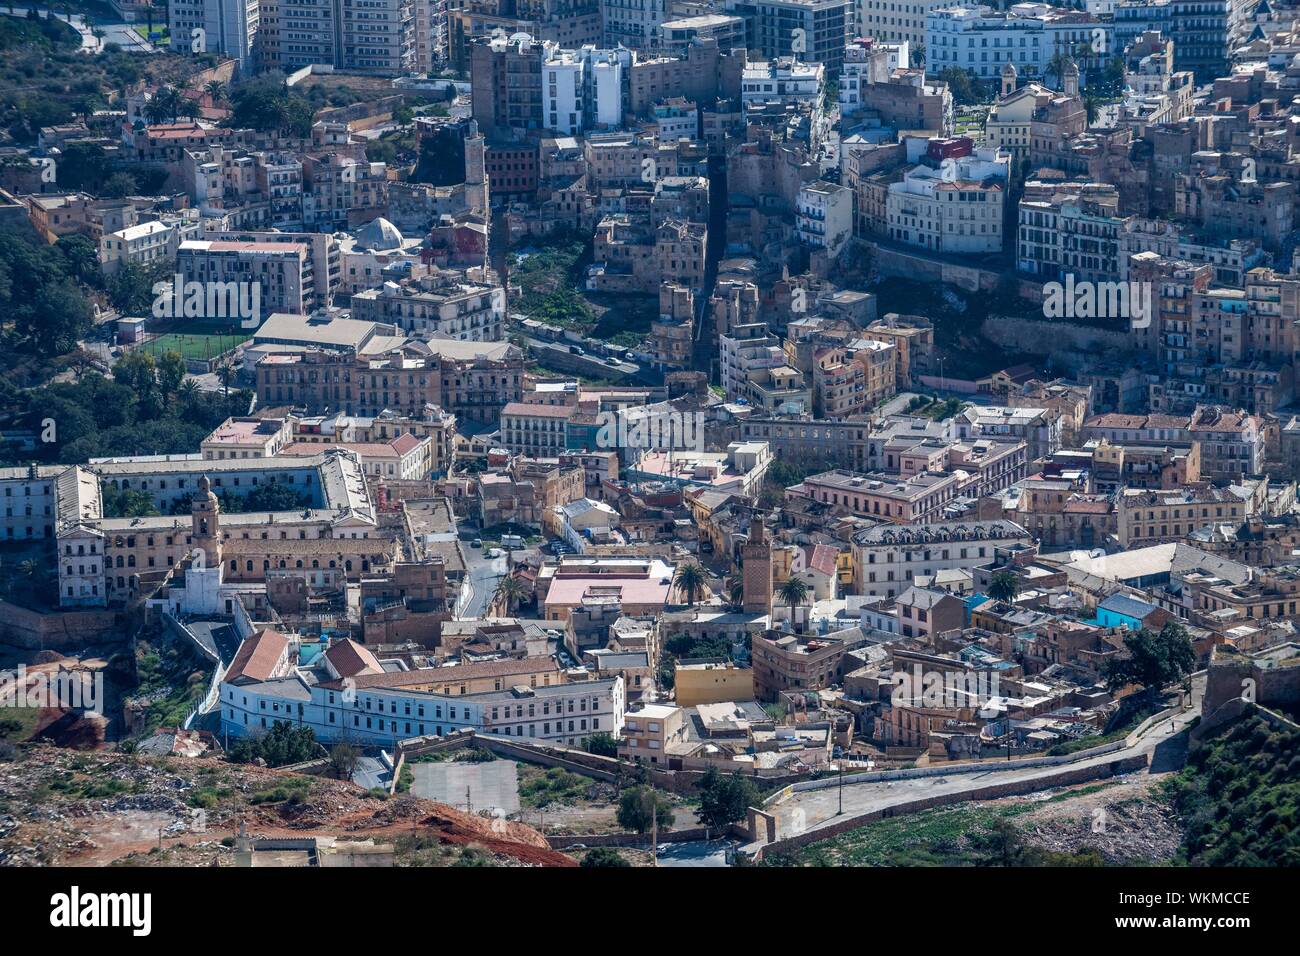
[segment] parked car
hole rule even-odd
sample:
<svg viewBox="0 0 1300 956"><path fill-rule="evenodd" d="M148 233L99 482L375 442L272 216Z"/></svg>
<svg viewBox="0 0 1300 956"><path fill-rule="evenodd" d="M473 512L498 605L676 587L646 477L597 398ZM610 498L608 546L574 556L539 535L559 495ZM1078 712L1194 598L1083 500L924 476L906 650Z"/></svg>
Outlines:
<svg viewBox="0 0 1300 956"><path fill-rule="evenodd" d="M483 543L481 538L476 538L472 540L471 545L472 548L481 548Z"/></svg>

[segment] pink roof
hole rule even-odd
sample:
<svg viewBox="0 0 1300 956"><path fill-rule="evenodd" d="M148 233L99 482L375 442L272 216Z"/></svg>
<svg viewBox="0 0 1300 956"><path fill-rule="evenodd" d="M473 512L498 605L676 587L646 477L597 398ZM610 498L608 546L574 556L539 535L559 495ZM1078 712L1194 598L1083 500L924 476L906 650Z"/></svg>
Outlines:
<svg viewBox="0 0 1300 956"><path fill-rule="evenodd" d="M812 552L809 558L809 566L816 570L829 575L835 575L837 571L837 565L838 549L830 545L818 544L812 548Z"/></svg>
<svg viewBox="0 0 1300 956"><path fill-rule="evenodd" d="M671 572L663 578L648 575L638 570L629 569L627 574L599 574L564 576L557 574L552 580L545 599L546 605L567 606L577 606L589 592L606 591L616 593L623 605L666 605L671 587Z"/></svg>

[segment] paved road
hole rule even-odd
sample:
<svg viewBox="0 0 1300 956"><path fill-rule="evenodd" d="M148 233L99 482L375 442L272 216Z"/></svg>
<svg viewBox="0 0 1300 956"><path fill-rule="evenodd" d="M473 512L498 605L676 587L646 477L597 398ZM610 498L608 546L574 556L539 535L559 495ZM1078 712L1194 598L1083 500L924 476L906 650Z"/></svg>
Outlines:
<svg viewBox="0 0 1300 956"><path fill-rule="evenodd" d="M153 53L158 51L135 31L133 27L125 22L96 19L92 17L89 22L85 14L73 14L70 19L66 14L56 13L56 18L70 24L81 36L81 52L91 55L100 52L106 43L116 43L128 52ZM29 8L24 7L14 9L14 16L26 16ZM37 7L38 16L47 18L51 16L51 11ZM98 29L104 33L102 40L94 35L93 29ZM4 8L0 13L8 14L8 9Z"/></svg>
<svg viewBox="0 0 1300 956"><path fill-rule="evenodd" d="M1147 730L1133 747L1067 764L1035 768L1001 769L996 761L986 761L989 770L927 777L844 785L842 798L844 815L856 815L926 797L970 791L994 784L1044 779L1043 789L1053 786L1047 779L1064 768L1093 766L1131 755L1153 754L1151 771L1160 772L1178 767L1186 745L1185 735L1178 735L1199 712L1203 681L1193 686L1193 707L1174 718L1160 722ZM812 829L838 816L840 807L840 788L831 786L821 789L794 793L776 808L778 836L782 838Z"/></svg>
<svg viewBox="0 0 1300 956"><path fill-rule="evenodd" d="M662 867L726 867L730 845L725 839L716 841L660 844L657 849L658 865Z"/></svg>
<svg viewBox="0 0 1300 956"><path fill-rule="evenodd" d="M487 547L480 549L470 547L468 542L464 542L463 547L468 568L469 581L472 592L460 619L469 619L482 617L501 577L505 575L507 568L507 562L504 552L499 558L491 559L486 557Z"/></svg>

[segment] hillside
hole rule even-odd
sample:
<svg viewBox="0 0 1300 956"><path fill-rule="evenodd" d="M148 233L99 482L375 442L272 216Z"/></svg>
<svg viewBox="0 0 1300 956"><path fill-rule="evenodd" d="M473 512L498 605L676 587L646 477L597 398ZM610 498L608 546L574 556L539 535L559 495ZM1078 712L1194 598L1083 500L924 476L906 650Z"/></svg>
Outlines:
<svg viewBox="0 0 1300 956"><path fill-rule="evenodd" d="M252 837L323 836L396 842L398 862L425 865L497 865L574 866L574 860L550 849L544 837L531 827L516 822L492 820L431 801L411 797L377 798L351 783L226 762L215 758L144 757L115 753L75 752L42 745L20 749L16 760L0 763L0 865L231 865L233 835L242 819Z"/></svg>
<svg viewBox="0 0 1300 956"><path fill-rule="evenodd" d="M1241 720L1190 754L1187 767L1165 786L1186 832L1178 861L1195 866L1300 866L1300 732L1276 729L1258 715Z"/></svg>

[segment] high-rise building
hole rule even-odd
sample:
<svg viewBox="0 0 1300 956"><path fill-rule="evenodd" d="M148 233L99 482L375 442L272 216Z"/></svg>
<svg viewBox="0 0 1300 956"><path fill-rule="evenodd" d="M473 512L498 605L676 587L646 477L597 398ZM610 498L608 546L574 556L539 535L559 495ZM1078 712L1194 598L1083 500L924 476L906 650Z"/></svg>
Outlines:
<svg viewBox="0 0 1300 956"><path fill-rule="evenodd" d="M186 0L174 0L168 11L173 51L196 52L190 40L193 27L205 29L206 52L219 52L240 60L241 68L250 66L267 71L292 70L318 64L356 72L396 77L417 70L416 0ZM425 7L431 10L439 0L422 0Z"/></svg>
<svg viewBox="0 0 1300 956"><path fill-rule="evenodd" d="M747 25L747 49L759 51L767 59L793 56L804 62L823 64L829 74L837 75L843 65L846 42L855 31L852 0L726 0L725 12L745 18Z"/></svg>
<svg viewBox="0 0 1300 956"><path fill-rule="evenodd" d="M183 53L218 53L236 60L241 71L253 71L258 65L258 45L260 30L260 0L171 0L168 6L168 22L171 50Z"/></svg>

